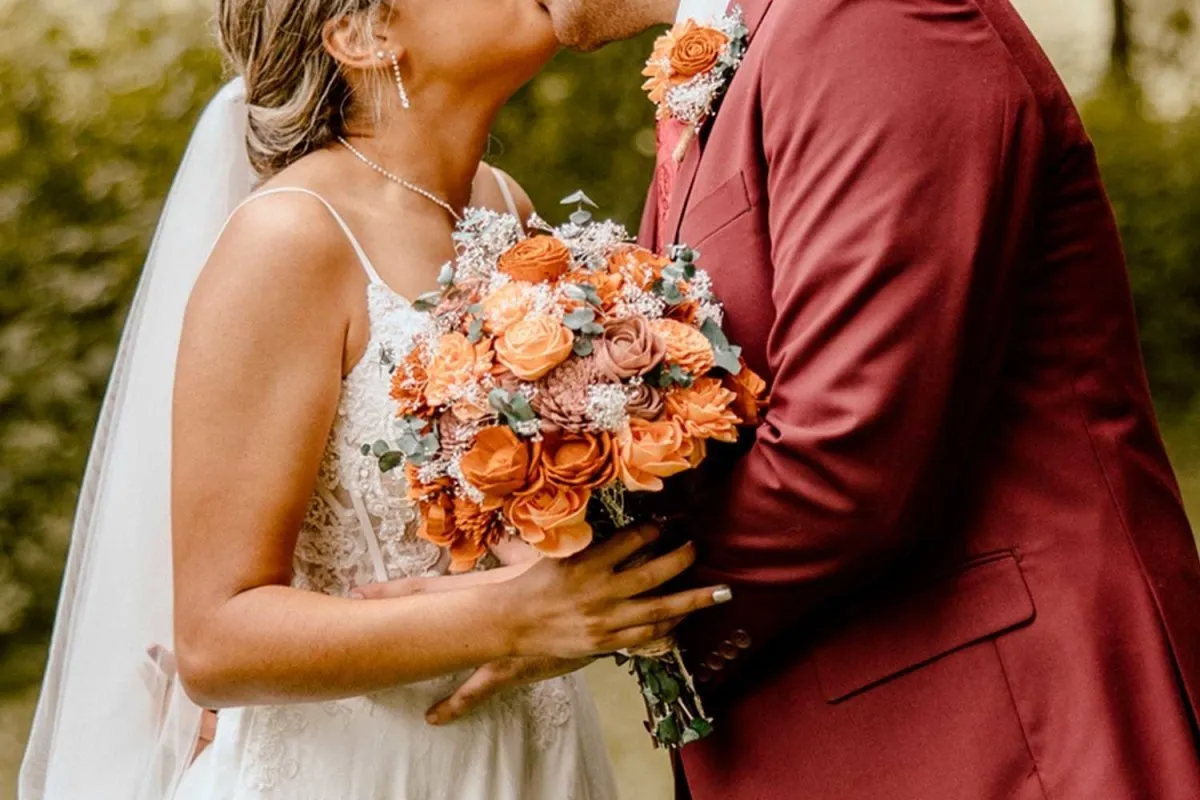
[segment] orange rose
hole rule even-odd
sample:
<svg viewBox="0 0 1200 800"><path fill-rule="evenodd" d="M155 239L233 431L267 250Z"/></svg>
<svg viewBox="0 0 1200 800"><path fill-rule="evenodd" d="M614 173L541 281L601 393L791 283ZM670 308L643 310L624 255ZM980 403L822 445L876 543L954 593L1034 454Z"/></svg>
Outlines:
<svg viewBox="0 0 1200 800"><path fill-rule="evenodd" d="M726 374L722 385L736 396L731 408L740 419L742 425L755 426L762 423L762 410L766 403L767 386L764 380L741 361L742 368L737 375Z"/></svg>
<svg viewBox="0 0 1200 800"><path fill-rule="evenodd" d="M433 356L428 367L428 381L425 391L425 400L432 408L447 405L476 384L481 378L489 373L493 360L490 339L472 343L462 333L452 332L443 335L435 342Z"/></svg>
<svg viewBox="0 0 1200 800"><path fill-rule="evenodd" d="M555 558L564 558L582 551L592 542L593 531L585 518L591 493L588 489L560 486L544 479L538 481L530 490L511 497L504 504L505 515L526 542L545 555Z"/></svg>
<svg viewBox="0 0 1200 800"><path fill-rule="evenodd" d="M538 461L538 447L520 439L508 426L500 425L485 428L480 432L471 448L459 461L464 478L482 493L494 497L504 497L525 488L531 480L531 474Z"/></svg>
<svg viewBox="0 0 1200 800"><path fill-rule="evenodd" d="M571 252L563 242L553 236L539 236L522 240L502 255L498 262L499 270L516 280L534 284L555 280L568 271L571 264Z"/></svg>
<svg viewBox="0 0 1200 800"><path fill-rule="evenodd" d="M610 482L615 474L611 436L607 433L568 433L546 436L542 444L540 466L542 476L557 485L590 489L597 488Z"/></svg>
<svg viewBox="0 0 1200 800"><path fill-rule="evenodd" d="M497 340L496 351L499 362L522 380L531 381L541 378L568 358L572 351L574 342L572 333L558 321L544 314L538 314L525 318L512 326Z"/></svg>
<svg viewBox="0 0 1200 800"><path fill-rule="evenodd" d="M497 290L486 295L482 301L483 315L487 332L493 335L501 335L514 324L529 314L532 309L532 303L525 291L525 287L521 283L513 282L501 286Z"/></svg>
<svg viewBox="0 0 1200 800"><path fill-rule="evenodd" d="M659 256L646 249L635 245L629 245L617 249L608 259L607 267L609 274L619 274L643 290L647 290L661 277L663 269L670 264L670 260Z"/></svg>
<svg viewBox="0 0 1200 800"><path fill-rule="evenodd" d="M663 487L662 479L689 469L692 465L689 459L695 446L679 424L672 420L649 421L633 418L627 427L616 435L616 458L618 474L628 490L654 492L661 491Z"/></svg>
<svg viewBox="0 0 1200 800"><path fill-rule="evenodd" d="M735 393L724 388L717 378L701 378L696 380L691 388L674 390L668 393L665 402L666 413L678 420L688 434L698 438L732 442L736 441L739 417L729 408L736 398Z"/></svg>
<svg viewBox="0 0 1200 800"><path fill-rule="evenodd" d="M689 20L675 37L675 41L669 56L673 83L682 83L713 68L718 61L724 47L730 43L728 37L717 29L697 25L694 21Z"/></svg>
<svg viewBox="0 0 1200 800"><path fill-rule="evenodd" d="M666 361L678 365L692 376L702 376L714 368L715 362L712 345L701 332L692 326L670 319L659 319L651 322L651 329L666 342Z"/></svg>

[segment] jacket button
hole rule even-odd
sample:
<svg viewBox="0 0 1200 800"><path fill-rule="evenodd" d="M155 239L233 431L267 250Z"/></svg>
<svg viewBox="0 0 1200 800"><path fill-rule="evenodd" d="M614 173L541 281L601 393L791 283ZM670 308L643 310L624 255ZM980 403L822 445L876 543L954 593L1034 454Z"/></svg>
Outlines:
<svg viewBox="0 0 1200 800"><path fill-rule="evenodd" d="M731 641L725 641L719 648L720 655L727 660L731 661L737 658L740 651Z"/></svg>
<svg viewBox="0 0 1200 800"><path fill-rule="evenodd" d="M706 664L708 668L715 672L724 669L725 665L725 660L718 652L713 652L707 660Z"/></svg>
<svg viewBox="0 0 1200 800"><path fill-rule="evenodd" d="M735 647L742 650L749 649L752 643L752 640L749 634L744 630L738 630L733 635L731 640Z"/></svg>

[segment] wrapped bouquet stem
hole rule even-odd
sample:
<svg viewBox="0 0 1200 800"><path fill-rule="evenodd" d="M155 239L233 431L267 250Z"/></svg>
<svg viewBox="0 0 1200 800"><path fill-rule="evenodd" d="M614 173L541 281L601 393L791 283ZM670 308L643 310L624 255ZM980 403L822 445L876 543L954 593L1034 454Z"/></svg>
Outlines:
<svg viewBox="0 0 1200 800"><path fill-rule="evenodd" d="M582 193L568 199L580 205L567 224L555 228L534 217L529 238L515 217L484 210L470 210L455 233L457 259L443 269L440 290L418 299L418 308L429 313L429 324L405 357L392 365L391 397L397 403L394 424L364 450L385 471L403 469L410 495L419 508L419 535L449 550L453 571L471 571L490 550L513 536L549 558L566 558L590 546L602 533L651 519L666 484L704 463L710 442L735 442L742 426L756 424L766 385L741 362L740 352L722 333L722 312L695 252L681 246L662 256L632 245L622 226L592 219ZM639 681L648 712L647 727L658 746L677 747L707 736L713 728L673 639L665 639L621 656Z"/></svg>

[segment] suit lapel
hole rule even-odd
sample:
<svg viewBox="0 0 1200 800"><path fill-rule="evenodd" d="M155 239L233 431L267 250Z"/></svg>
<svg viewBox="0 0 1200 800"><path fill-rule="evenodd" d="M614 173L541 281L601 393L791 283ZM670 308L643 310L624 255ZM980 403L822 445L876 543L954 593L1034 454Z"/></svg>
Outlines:
<svg viewBox="0 0 1200 800"><path fill-rule="evenodd" d="M662 234L662 241L677 244L683 219L689 203L703 155L707 134L715 119L715 116L706 121L696 140L689 148L675 180L668 210L666 227ZM741 0L749 35L749 46L753 45L754 36L763 20L772 0ZM734 0L731 6L738 4L738 0Z"/></svg>

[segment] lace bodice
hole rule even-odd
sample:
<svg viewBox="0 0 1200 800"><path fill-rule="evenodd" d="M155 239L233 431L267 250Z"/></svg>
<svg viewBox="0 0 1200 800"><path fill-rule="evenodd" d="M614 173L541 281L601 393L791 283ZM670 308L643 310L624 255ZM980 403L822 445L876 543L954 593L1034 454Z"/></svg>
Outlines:
<svg viewBox="0 0 1200 800"><path fill-rule="evenodd" d="M438 547L416 536L416 512L408 500L403 470L381 473L376 458L362 453L362 446L387 436L393 413L389 397L390 365L407 353L414 337L428 319L385 285L373 281L368 288L369 343L362 358L345 378L337 414L323 458L316 489L308 508L295 549L293 585L342 597L358 585L398 578L444 572L449 561Z"/></svg>

